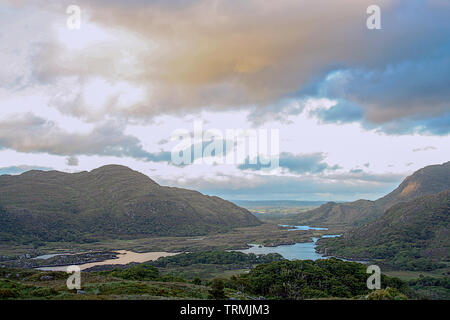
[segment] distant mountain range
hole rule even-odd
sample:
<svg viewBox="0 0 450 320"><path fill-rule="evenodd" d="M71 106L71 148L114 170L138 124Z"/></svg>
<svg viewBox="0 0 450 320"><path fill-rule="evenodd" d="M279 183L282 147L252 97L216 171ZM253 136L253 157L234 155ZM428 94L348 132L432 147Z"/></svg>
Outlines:
<svg viewBox="0 0 450 320"><path fill-rule="evenodd" d="M228 230L235 227L252 226L262 223L247 210L220 198L206 195L190 190L161 186L145 175L123 166L115 165L107 165L89 172L69 173L54 171L29 171L17 176L7 175L0 176L0 241L18 241L24 243L36 241L68 241L87 242L105 238L132 238L152 236L174 236L197 235Z"/></svg>
<svg viewBox="0 0 450 320"><path fill-rule="evenodd" d="M237 205L247 208L262 207L308 207L319 206L325 203L325 201L310 201L288 200L229 200Z"/></svg>
<svg viewBox="0 0 450 320"><path fill-rule="evenodd" d="M446 190L450 189L450 161L440 165L434 165L428 166L417 171L412 175L408 177L393 191L387 195L375 201L365 200L358 200L353 202L341 203L329 202L315 209L298 214L297 219L298 223L318 226L323 225L327 226L339 224L350 226L360 226L376 220L382 216L385 211L394 205L403 202L407 202L419 197L436 194Z"/></svg>

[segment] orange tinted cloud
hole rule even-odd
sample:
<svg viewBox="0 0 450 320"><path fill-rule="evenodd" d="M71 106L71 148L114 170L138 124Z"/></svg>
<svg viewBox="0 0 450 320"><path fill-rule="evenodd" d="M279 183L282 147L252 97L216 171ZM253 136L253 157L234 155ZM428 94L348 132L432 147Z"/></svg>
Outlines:
<svg viewBox="0 0 450 320"><path fill-rule="evenodd" d="M222 108L246 105L267 105L288 94L295 92L308 82L327 71L333 65L363 63L368 59L376 63L374 46L380 41L371 38L364 24L367 17L366 10L371 1L354 0L332 1L303 1L295 0L261 1L254 0L240 1L221 0L211 1L166 1L129 1L121 3L114 1L83 1L80 6L88 12L91 21L108 28L123 29L138 36L144 42L150 45L151 49L138 54L139 72L130 78L141 85L146 84L149 91L149 99L147 104L135 106L126 112L147 115L163 112L205 107ZM99 63L97 68L87 59L82 63L89 66L89 72L105 72L105 63ZM105 62L118 58L115 51L104 51ZM386 0L379 3L385 10L389 10L393 1Z"/></svg>

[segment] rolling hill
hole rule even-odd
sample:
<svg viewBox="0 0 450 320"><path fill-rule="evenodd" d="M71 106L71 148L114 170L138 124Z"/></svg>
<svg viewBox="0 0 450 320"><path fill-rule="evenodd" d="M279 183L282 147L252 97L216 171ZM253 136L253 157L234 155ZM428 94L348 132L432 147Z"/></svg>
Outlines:
<svg viewBox="0 0 450 320"><path fill-rule="evenodd" d="M353 202L343 203L339 203L331 202L324 204L318 208L298 214L296 220L299 224L318 225L322 225L326 226L340 224L350 226L360 226L373 221L382 216L385 211L394 205L403 202L407 202L419 197L435 194L450 189L450 161L440 165L433 165L422 168L407 178L393 191L387 195L375 201L365 200L358 200Z"/></svg>
<svg viewBox="0 0 450 320"><path fill-rule="evenodd" d="M378 260L384 265L395 269L412 270L431 270L446 266L450 261L450 189L437 194L420 197L410 201L400 203L391 207L377 220L364 226L352 229L339 238L326 238L318 240L318 248L320 252L330 255L342 256L348 258Z"/></svg>
<svg viewBox="0 0 450 320"><path fill-rule="evenodd" d="M29 171L17 176L6 175L0 176L0 241L18 241L23 243L35 241L68 241L87 242L105 238L132 238L154 236L173 236L196 235L224 231L236 227L259 225L260 221L248 211L220 198L207 196L195 191L177 188L161 186L145 175L123 166L107 165L89 172L69 173L54 171Z"/></svg>

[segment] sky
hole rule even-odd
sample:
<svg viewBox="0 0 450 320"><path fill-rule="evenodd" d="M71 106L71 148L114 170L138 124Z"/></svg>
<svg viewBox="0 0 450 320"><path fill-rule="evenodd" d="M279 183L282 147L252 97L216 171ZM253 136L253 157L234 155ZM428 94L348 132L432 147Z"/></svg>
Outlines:
<svg viewBox="0 0 450 320"><path fill-rule="evenodd" d="M450 2L446 0L343 0L339 1L309 0L147 0L57 0L0 0L0 174L19 174L31 169L73 172L88 171L107 164L121 164L143 173L160 184L198 190L203 193L228 199L349 201L362 198L373 200L391 191L407 176L425 166L450 161ZM369 29L367 8L375 3L380 9L380 29ZM256 140L234 138L226 135L229 130L257 133ZM191 161L182 163L174 161L174 151L180 155L187 155Z"/></svg>

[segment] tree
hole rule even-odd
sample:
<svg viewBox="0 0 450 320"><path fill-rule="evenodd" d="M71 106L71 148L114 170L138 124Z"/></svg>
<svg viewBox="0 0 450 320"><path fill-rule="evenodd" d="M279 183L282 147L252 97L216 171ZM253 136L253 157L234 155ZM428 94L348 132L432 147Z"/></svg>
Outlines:
<svg viewBox="0 0 450 320"><path fill-rule="evenodd" d="M211 287L210 291L209 289L210 298L213 299L227 299L224 292L224 284L222 280L220 279L214 279L212 282Z"/></svg>

